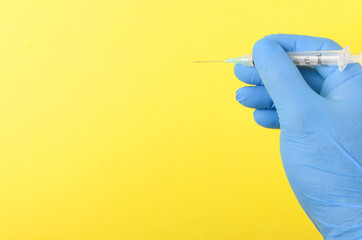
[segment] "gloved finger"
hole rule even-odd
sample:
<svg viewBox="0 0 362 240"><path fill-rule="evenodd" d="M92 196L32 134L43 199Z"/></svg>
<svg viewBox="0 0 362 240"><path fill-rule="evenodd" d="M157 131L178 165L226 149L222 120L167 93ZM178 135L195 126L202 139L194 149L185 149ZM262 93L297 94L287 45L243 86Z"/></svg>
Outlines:
<svg viewBox="0 0 362 240"><path fill-rule="evenodd" d="M256 67L250 67L244 66L240 64L236 64L234 68L234 72L237 78L243 82L247 84L250 84L259 86L263 86L262 80L261 79L258 73L255 68ZM297 68L299 69L299 70L310 86L315 92L319 93L323 84L323 79L320 75L316 70L315 68L309 67L305 67L301 66Z"/></svg>
<svg viewBox="0 0 362 240"><path fill-rule="evenodd" d="M269 94L264 86L247 86L237 90L236 95L236 100L243 105L250 108L265 109L275 109L274 104ZM319 93L322 87L323 83L323 79L320 75L314 68L306 67L300 67L299 69L302 75L305 79L308 84L315 92Z"/></svg>
<svg viewBox="0 0 362 240"><path fill-rule="evenodd" d="M243 82L247 84L258 85L263 85L262 81L258 73L254 67L250 67L244 66L240 64L236 64L234 68L234 72L236 77Z"/></svg>
<svg viewBox="0 0 362 240"><path fill-rule="evenodd" d="M279 120L278 115L276 110L258 109L256 109L253 114L255 122L261 126L267 128L277 129L280 128Z"/></svg>
<svg viewBox="0 0 362 240"><path fill-rule="evenodd" d="M283 49L274 41L264 38L255 43L253 50L253 54L255 66L266 88L278 109L297 109L303 105L311 102L304 99L316 98L318 96L309 86L298 69Z"/></svg>
<svg viewBox="0 0 362 240"><path fill-rule="evenodd" d="M303 35L281 34L274 34L265 37L265 39L273 40L279 44L284 50L288 52L307 51L323 51L336 50L340 50L343 48L339 44L332 40L325 38L315 37ZM318 71L324 79L330 74L337 70L338 72L338 67L330 66L316 66L317 71Z"/></svg>
<svg viewBox="0 0 362 240"><path fill-rule="evenodd" d="M236 95L236 100L243 105L250 108L265 109L270 109L274 108L274 104L269 94L265 88L264 86L247 86L237 90Z"/></svg>

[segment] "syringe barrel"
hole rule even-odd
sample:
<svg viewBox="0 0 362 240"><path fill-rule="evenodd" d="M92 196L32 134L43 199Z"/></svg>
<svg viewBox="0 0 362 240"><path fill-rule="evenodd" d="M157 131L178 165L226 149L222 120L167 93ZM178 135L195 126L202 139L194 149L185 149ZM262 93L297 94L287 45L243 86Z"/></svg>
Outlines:
<svg viewBox="0 0 362 240"><path fill-rule="evenodd" d="M294 63L299 66L305 66L326 65L330 65L337 66L338 64L339 58L340 60L341 51L310 51L308 52L287 52L287 53ZM245 66L254 66L254 63L252 55L247 54L237 58L228 59L227 62L232 63L239 63Z"/></svg>
<svg viewBox="0 0 362 240"><path fill-rule="evenodd" d="M338 62L340 58L341 52L342 51L319 51L315 52L311 51L309 52L287 52L287 53L294 63L295 65L302 66L312 66L323 65L338 66Z"/></svg>

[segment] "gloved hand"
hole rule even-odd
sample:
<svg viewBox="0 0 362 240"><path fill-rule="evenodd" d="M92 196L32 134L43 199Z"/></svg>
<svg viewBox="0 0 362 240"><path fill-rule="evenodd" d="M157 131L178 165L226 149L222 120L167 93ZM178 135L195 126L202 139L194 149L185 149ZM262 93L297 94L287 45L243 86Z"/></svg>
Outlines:
<svg viewBox="0 0 362 240"><path fill-rule="evenodd" d="M259 125L269 128L280 128L280 150L284 168L290 184L301 206L325 239L362 239L362 67L357 63L349 65L344 71L340 72L337 67L325 66L318 66L314 68L296 67L284 51L341 50L341 46L329 39L304 36L279 34L268 36L260 40L254 45L253 52L255 67L244 67L240 65L235 65L235 75L245 83L256 85L239 89L236 95L237 100L246 107L256 108L254 115L255 120Z"/></svg>

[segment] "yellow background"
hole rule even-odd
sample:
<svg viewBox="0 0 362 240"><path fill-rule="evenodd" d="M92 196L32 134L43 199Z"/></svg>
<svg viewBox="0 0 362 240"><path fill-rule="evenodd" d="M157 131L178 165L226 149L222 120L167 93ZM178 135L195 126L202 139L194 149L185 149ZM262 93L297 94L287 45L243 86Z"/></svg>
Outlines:
<svg viewBox="0 0 362 240"><path fill-rule="evenodd" d="M322 239L297 202L287 182L279 155L278 140L279 131L264 129L254 123L251 109L242 108L235 100L235 90L244 85L233 75L233 66L225 64L192 64L193 60L221 59L251 52L254 42L265 35L273 33L291 33L330 37L357 52L361 49L360 15L362 4L360 0L349 1L311 0L302 1L280 0L247 1L173 0L138 1L110 0L0 0L0 240L49 239L195 240L238 239Z"/></svg>

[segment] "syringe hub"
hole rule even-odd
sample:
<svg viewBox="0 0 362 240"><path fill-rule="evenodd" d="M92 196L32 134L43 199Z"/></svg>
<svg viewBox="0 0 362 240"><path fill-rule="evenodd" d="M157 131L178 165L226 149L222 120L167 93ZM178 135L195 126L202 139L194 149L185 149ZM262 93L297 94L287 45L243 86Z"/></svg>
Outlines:
<svg viewBox="0 0 362 240"><path fill-rule="evenodd" d="M360 55L352 54L350 53L350 49L347 45L343 50L341 50L340 56L338 62L338 66L340 71L343 71L346 67L348 64L353 63L362 63L362 51Z"/></svg>

